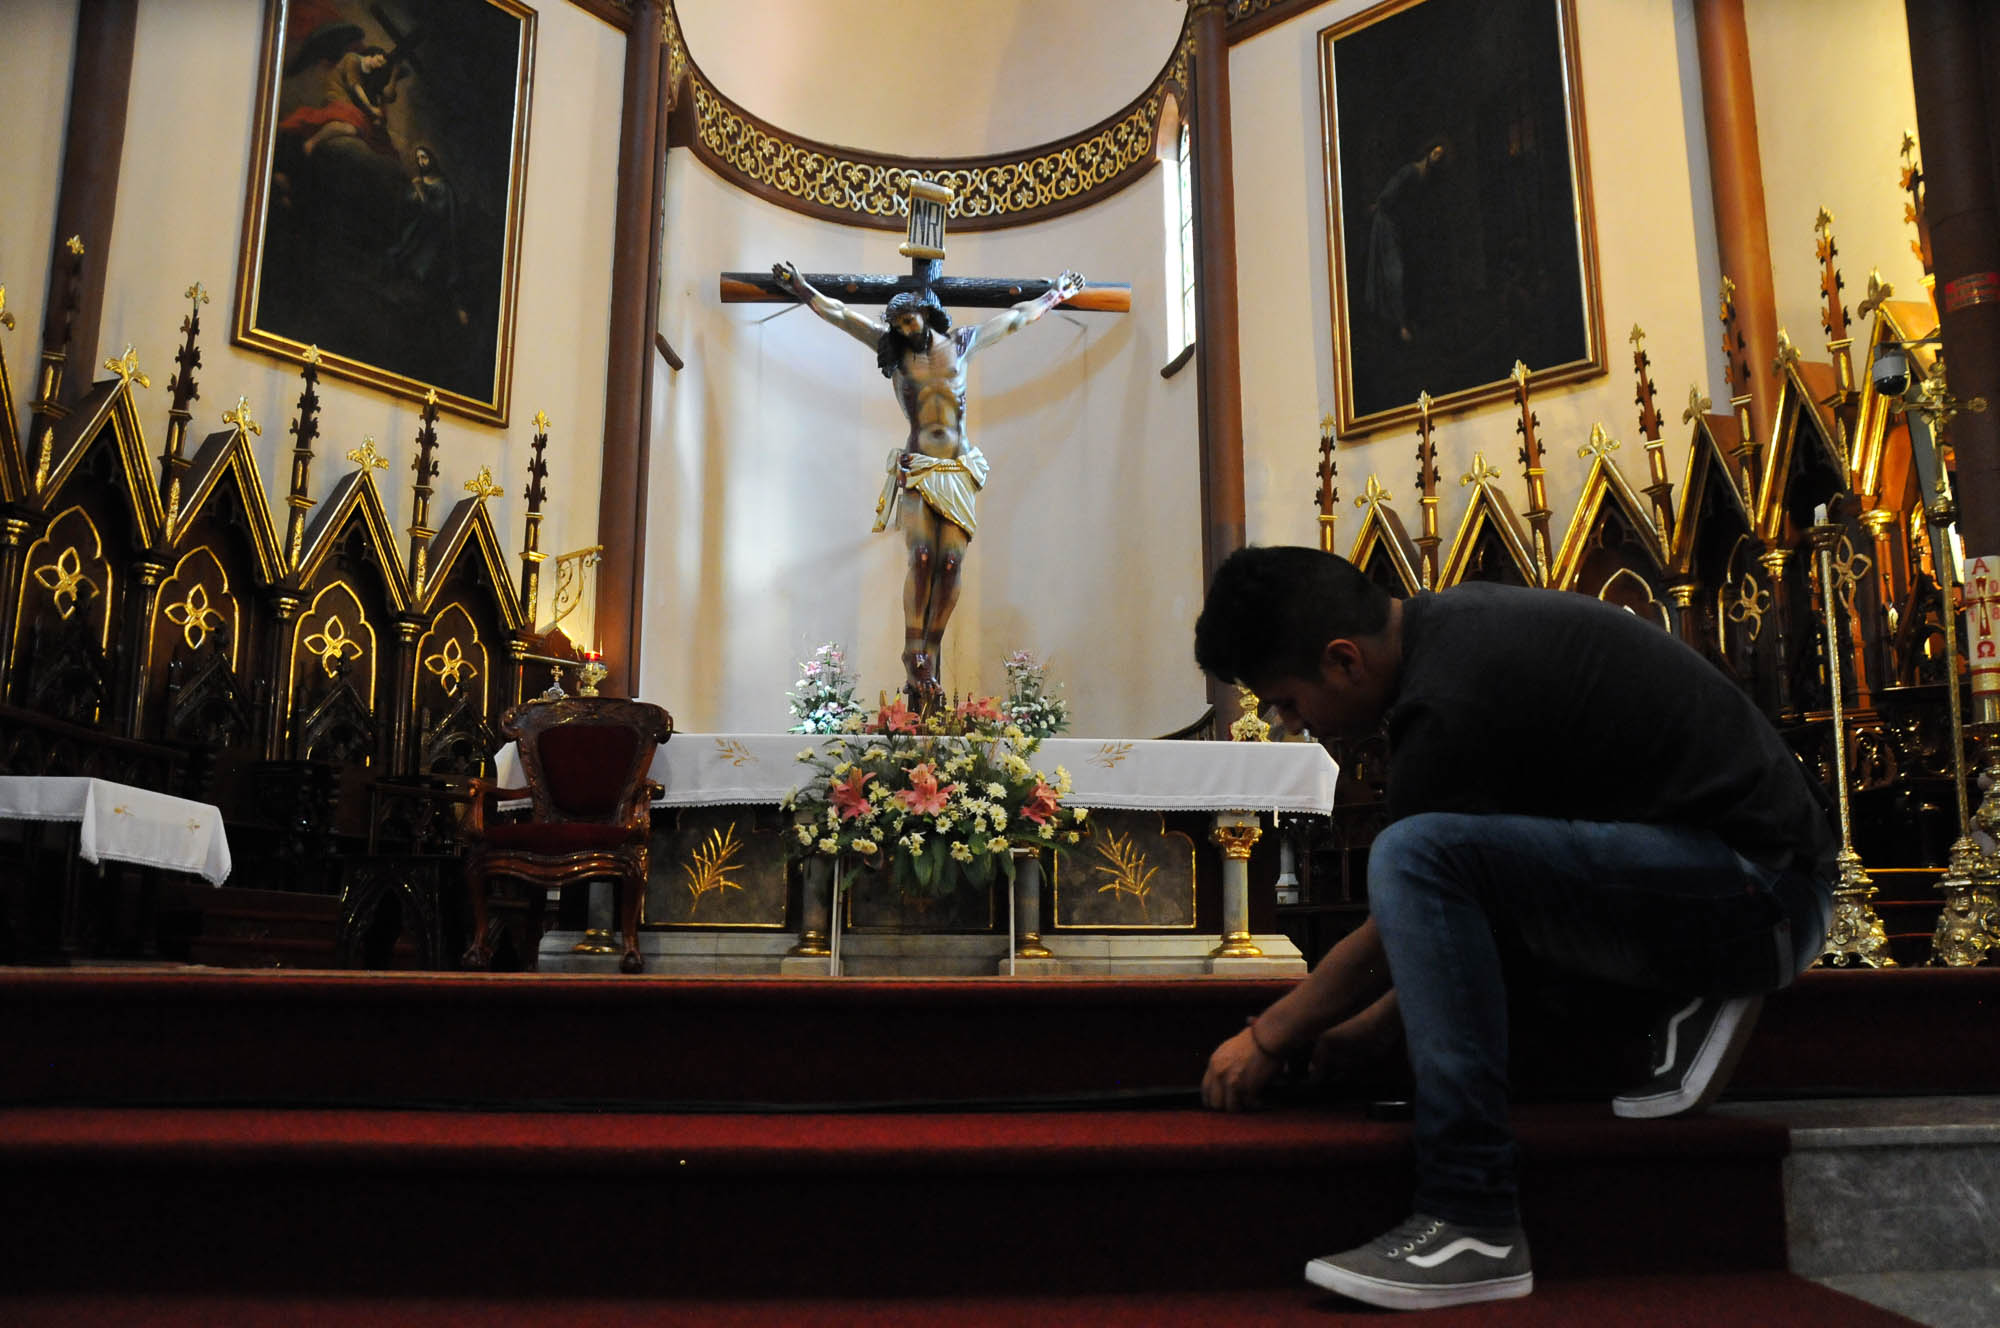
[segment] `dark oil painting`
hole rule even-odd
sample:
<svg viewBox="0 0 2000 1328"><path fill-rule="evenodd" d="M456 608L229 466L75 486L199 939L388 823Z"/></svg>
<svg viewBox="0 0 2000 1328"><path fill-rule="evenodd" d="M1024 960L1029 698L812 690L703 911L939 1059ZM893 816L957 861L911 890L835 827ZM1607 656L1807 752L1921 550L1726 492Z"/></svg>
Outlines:
<svg viewBox="0 0 2000 1328"><path fill-rule="evenodd" d="M1340 432L1357 433L1413 421L1420 392L1444 412L1504 396L1517 359L1542 384L1603 372L1592 220L1569 0L1390 0L1321 33Z"/></svg>
<svg viewBox="0 0 2000 1328"><path fill-rule="evenodd" d="M535 16L520 0L271 0L256 148L237 303L236 341L295 359L317 346L322 370L417 399L435 389L441 408L498 424L506 421L515 281Z"/></svg>

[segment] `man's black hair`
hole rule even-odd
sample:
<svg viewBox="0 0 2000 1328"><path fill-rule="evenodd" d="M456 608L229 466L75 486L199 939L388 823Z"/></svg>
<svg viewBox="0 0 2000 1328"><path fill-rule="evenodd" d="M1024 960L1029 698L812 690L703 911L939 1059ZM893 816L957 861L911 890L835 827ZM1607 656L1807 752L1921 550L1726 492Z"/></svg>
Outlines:
<svg viewBox="0 0 2000 1328"><path fill-rule="evenodd" d="M1317 678L1324 646L1333 639L1374 636L1386 627L1390 595L1347 560L1311 547L1249 547L1233 552L1216 571L1194 631L1197 666L1226 683L1278 677Z"/></svg>
<svg viewBox="0 0 2000 1328"><path fill-rule="evenodd" d="M901 291L889 301L883 317L888 329L877 342L877 361L884 378L892 378L905 351L924 348L895 330L895 321L902 312L914 310L922 316L930 333L940 335L950 331L951 320L934 292L927 287L917 291Z"/></svg>

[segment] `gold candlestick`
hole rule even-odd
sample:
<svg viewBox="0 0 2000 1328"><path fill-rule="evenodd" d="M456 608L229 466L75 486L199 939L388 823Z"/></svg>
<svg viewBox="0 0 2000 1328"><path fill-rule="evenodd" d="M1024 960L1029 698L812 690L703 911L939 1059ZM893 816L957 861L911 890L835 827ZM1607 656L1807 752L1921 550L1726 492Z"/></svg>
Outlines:
<svg viewBox="0 0 2000 1328"><path fill-rule="evenodd" d="M1935 885L1945 897L1933 937L1931 965L1968 966L1980 964L1990 950L2000 945L2000 890L1996 890L1996 871L1970 834L1974 821L1968 805L1964 726L1958 674L1957 609L1952 600L1950 551L1938 546L1937 535L1955 520L1955 505L1941 488L1928 510L1942 605L1955 794L1960 832L1949 852L1946 872ZM1987 756L2000 761L2000 751L1989 746Z"/></svg>
<svg viewBox="0 0 2000 1328"><path fill-rule="evenodd" d="M1816 552L1825 622L1827 676L1830 690L1841 845L1837 860L1839 877L1834 889L1834 910L1820 963L1843 966L1851 959L1872 968L1895 967L1881 918L1871 902L1878 892L1851 842L1851 821L1846 769L1841 657L1839 651L1837 595L1833 569L1833 553L1844 535L1841 527L1830 520L1814 526L1810 535Z"/></svg>

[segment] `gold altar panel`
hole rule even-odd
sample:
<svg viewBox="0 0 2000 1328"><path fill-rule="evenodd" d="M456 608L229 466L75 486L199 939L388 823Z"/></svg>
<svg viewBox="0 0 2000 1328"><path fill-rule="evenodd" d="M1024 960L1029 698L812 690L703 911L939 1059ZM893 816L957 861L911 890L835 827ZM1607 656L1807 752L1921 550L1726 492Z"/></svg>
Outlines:
<svg viewBox="0 0 2000 1328"><path fill-rule="evenodd" d="M848 930L886 932L983 933L1005 926L1006 909L999 893L1007 885L1005 876L997 876L992 886L984 889L965 883L947 894L931 897L904 894L894 885L887 871L861 871L854 873L844 894L843 927Z"/></svg>
<svg viewBox="0 0 2000 1328"><path fill-rule="evenodd" d="M681 808L674 830L655 829L641 920L643 925L664 927L781 930L787 925L787 852L778 820L770 811L745 807Z"/></svg>
<svg viewBox="0 0 2000 1328"><path fill-rule="evenodd" d="M231 668L238 667L243 634L239 604L226 569L211 548L204 544L193 548L179 560L157 596L149 646L148 662L172 662L177 651L196 652L212 642L226 651Z"/></svg>
<svg viewBox="0 0 2000 1328"><path fill-rule="evenodd" d="M17 658L26 645L28 628L40 619L69 624L87 624L90 636L101 651L108 647L113 599L113 571L97 524L81 505L69 507L52 520L43 536L30 545L24 560L15 631Z"/></svg>
<svg viewBox="0 0 2000 1328"><path fill-rule="evenodd" d="M1055 929L1086 928L1096 931L1139 930L1194 930L1196 923L1194 842L1187 833L1168 829L1162 812L1112 810L1093 813L1091 836L1055 863L1052 872Z"/></svg>

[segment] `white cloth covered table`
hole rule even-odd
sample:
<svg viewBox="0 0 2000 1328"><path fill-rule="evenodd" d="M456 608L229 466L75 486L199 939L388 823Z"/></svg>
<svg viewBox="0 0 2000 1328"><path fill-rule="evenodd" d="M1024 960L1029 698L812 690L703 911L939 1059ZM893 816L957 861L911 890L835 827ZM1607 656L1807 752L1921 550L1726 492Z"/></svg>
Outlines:
<svg viewBox="0 0 2000 1328"><path fill-rule="evenodd" d="M1317 743L1266 743L1056 738L1043 741L1031 759L1036 768L1051 775L1059 765L1069 770L1074 788L1066 803L1098 810L1231 810L1331 814L1338 766ZM658 805L689 806L775 804L813 773L797 759L802 751L831 739L797 734L675 734L656 754L649 775L666 790ZM521 777L517 748L511 742L496 754L495 778L502 787L520 787ZM847 742L856 744L868 735L849 735Z"/></svg>
<svg viewBox="0 0 2000 1328"><path fill-rule="evenodd" d="M78 777L0 776L0 818L77 823L79 856L94 864L109 859L198 875L219 886L231 872L231 860L220 810L214 806L103 780Z"/></svg>

